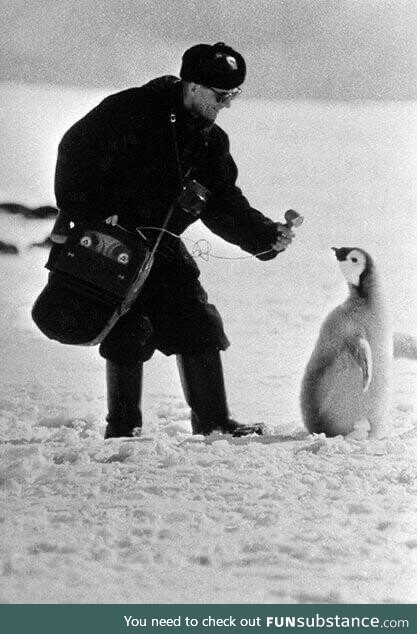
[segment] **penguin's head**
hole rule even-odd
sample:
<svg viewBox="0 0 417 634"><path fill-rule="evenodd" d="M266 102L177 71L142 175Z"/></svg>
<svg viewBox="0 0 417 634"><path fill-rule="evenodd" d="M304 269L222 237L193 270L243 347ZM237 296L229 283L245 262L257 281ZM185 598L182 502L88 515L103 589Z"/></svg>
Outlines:
<svg viewBox="0 0 417 634"><path fill-rule="evenodd" d="M342 272L348 284L358 288L359 289L364 289L365 280L373 271L374 267L372 259L366 252L358 248L345 247L339 248L332 247L332 249L335 253Z"/></svg>

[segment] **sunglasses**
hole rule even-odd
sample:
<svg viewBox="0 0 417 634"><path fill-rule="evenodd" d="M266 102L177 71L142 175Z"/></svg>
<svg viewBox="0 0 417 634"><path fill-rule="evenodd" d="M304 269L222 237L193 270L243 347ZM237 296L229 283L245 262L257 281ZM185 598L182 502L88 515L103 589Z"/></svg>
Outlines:
<svg viewBox="0 0 417 634"><path fill-rule="evenodd" d="M224 92L211 87L206 87L214 93L217 103L225 103L234 99L239 96L242 92L241 88L237 87L231 90Z"/></svg>

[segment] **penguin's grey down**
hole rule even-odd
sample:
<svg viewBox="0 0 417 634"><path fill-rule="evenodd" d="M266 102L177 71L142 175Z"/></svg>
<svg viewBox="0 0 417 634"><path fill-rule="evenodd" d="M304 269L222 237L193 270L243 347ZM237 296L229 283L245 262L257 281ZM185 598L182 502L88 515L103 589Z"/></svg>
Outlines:
<svg viewBox="0 0 417 634"><path fill-rule="evenodd" d="M390 316L374 263L370 255L361 248L333 248L349 289L349 295L343 303L332 310L322 324L318 339L304 374L301 387L300 404L304 423L310 433L323 433L329 436L346 435L354 431L356 424L367 420L370 437L379 435L387 428L392 392L393 349L393 335ZM396 339L397 356L404 356L403 335L398 335Z"/></svg>

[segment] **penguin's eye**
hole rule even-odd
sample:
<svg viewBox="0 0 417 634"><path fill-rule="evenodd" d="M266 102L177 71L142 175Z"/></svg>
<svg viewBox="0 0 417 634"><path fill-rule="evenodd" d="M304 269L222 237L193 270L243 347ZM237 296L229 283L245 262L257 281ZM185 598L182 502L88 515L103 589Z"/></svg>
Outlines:
<svg viewBox="0 0 417 634"><path fill-rule="evenodd" d="M359 260L355 257L352 257L351 260L353 263L357 263L358 261Z"/></svg>

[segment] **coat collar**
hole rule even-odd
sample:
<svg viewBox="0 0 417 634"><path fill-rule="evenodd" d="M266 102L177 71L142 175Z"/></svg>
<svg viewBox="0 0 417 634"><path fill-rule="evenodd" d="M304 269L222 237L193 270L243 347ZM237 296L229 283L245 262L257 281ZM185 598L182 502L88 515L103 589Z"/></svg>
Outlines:
<svg viewBox="0 0 417 634"><path fill-rule="evenodd" d="M179 124L183 129L186 134L201 133L208 133L212 128L215 122L208 122L204 119L192 116L184 107L183 90L183 83L179 78L173 85L173 108Z"/></svg>

